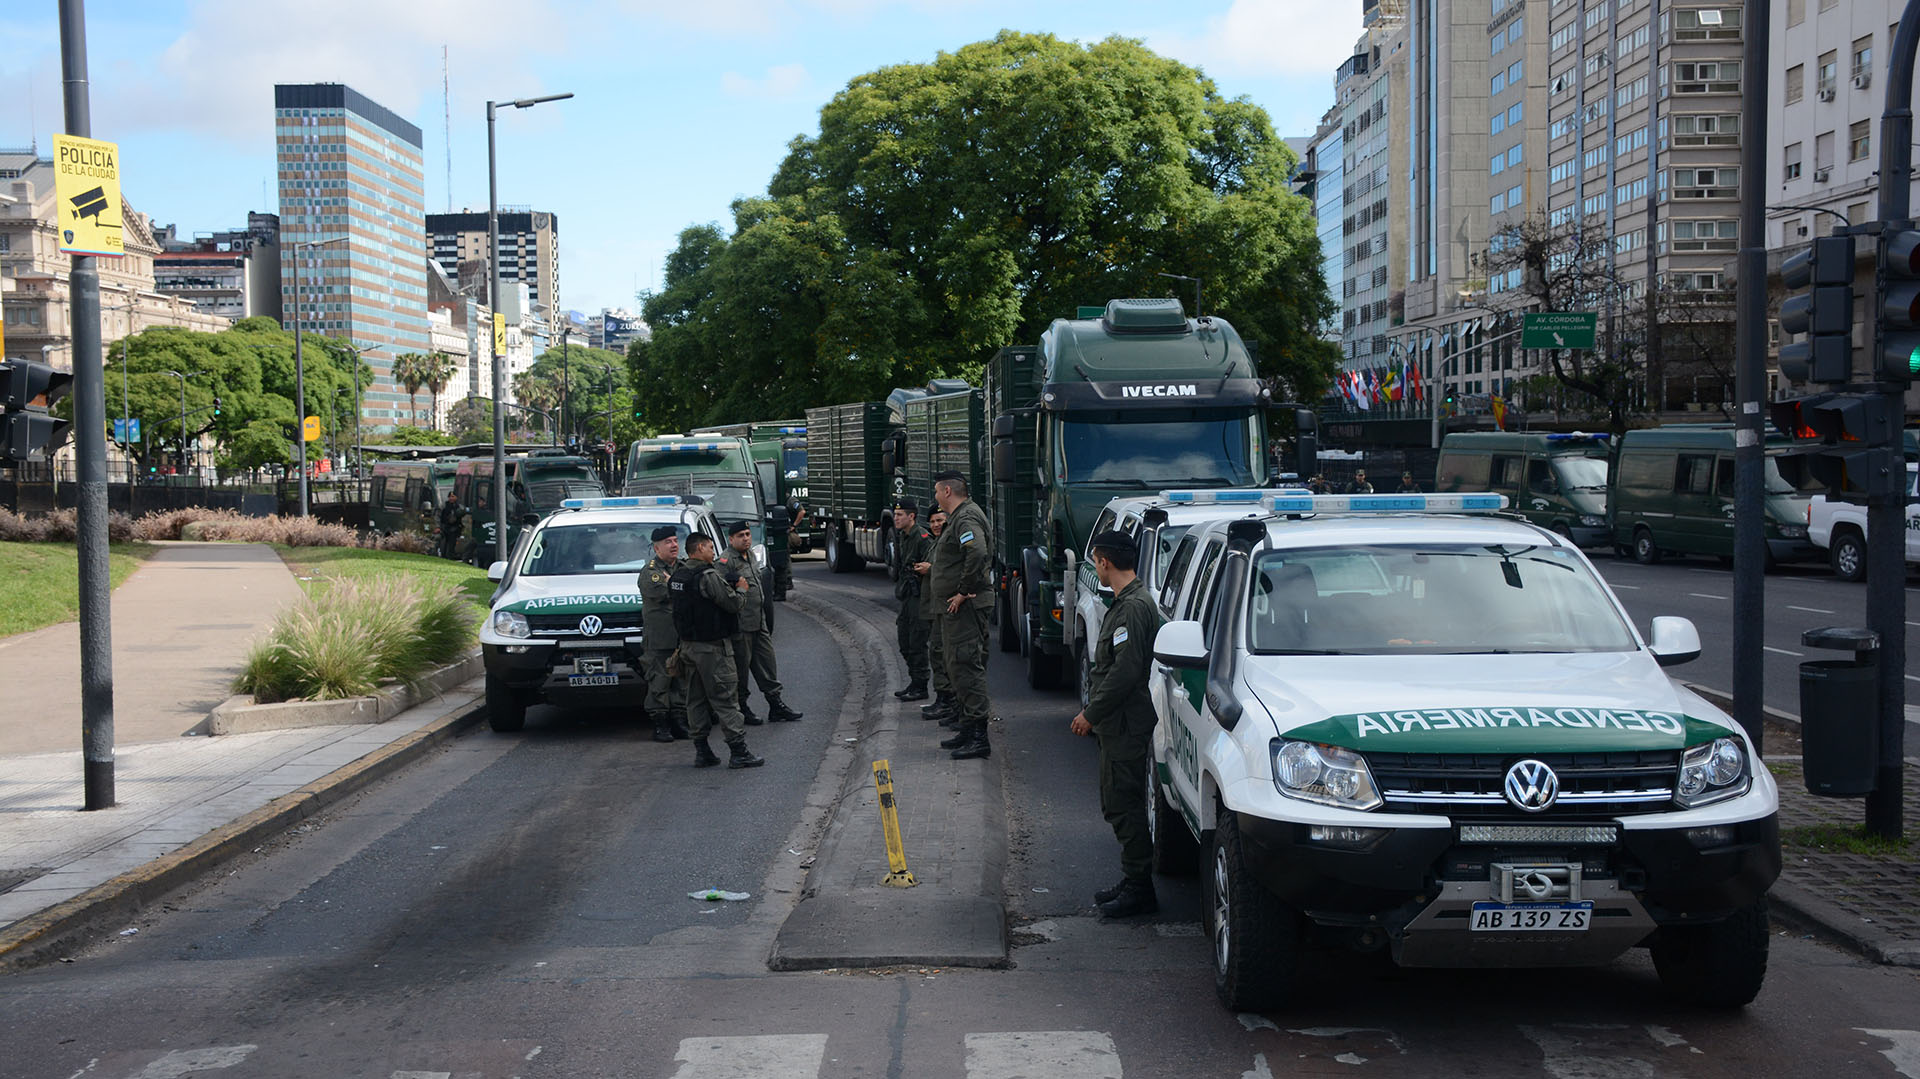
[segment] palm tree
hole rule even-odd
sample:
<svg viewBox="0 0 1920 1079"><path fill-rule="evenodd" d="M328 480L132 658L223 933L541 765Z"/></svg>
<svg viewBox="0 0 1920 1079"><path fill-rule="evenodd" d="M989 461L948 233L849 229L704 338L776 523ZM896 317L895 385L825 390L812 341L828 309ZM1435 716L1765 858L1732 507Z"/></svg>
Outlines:
<svg viewBox="0 0 1920 1079"><path fill-rule="evenodd" d="M405 353L396 357L391 368L391 380L406 389L410 397L409 414L412 425L417 426L417 413L416 406L418 390L427 382L428 357L419 353Z"/></svg>
<svg viewBox="0 0 1920 1079"><path fill-rule="evenodd" d="M538 412L550 414L559 399L559 386L549 375L536 373L530 369L515 376L512 389L516 401L527 408Z"/></svg>
<svg viewBox="0 0 1920 1079"><path fill-rule="evenodd" d="M423 380L433 395L434 404L430 412L430 424L437 429L437 401L451 381L457 370L457 365L450 355L442 351L435 350L427 354Z"/></svg>

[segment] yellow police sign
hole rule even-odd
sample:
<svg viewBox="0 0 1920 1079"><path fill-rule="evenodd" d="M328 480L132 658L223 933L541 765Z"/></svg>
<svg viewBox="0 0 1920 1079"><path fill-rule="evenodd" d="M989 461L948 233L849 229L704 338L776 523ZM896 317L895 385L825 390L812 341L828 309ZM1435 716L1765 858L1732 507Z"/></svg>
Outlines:
<svg viewBox="0 0 1920 1079"><path fill-rule="evenodd" d="M55 134L55 180L59 250L65 253L117 257L124 255L117 144L62 134Z"/></svg>
<svg viewBox="0 0 1920 1079"><path fill-rule="evenodd" d="M303 422L303 437L305 441L312 442L320 439L322 432L319 416L306 416Z"/></svg>

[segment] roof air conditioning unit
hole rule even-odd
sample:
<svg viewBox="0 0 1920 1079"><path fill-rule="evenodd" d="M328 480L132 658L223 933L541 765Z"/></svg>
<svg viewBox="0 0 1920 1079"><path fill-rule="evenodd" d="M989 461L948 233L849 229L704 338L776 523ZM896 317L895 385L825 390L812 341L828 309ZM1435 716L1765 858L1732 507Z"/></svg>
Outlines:
<svg viewBox="0 0 1920 1079"><path fill-rule="evenodd" d="M1821 87L1817 92L1817 100L1824 102L1832 102L1835 98L1835 90L1831 87Z"/></svg>
<svg viewBox="0 0 1920 1079"><path fill-rule="evenodd" d="M1831 169L1823 167L1824 168L1816 168L1813 173L1813 178L1816 183L1824 183L1829 180Z"/></svg>
<svg viewBox="0 0 1920 1079"><path fill-rule="evenodd" d="M1871 72L1863 71L1853 74L1851 81L1853 88L1858 89L1866 89L1871 83Z"/></svg>

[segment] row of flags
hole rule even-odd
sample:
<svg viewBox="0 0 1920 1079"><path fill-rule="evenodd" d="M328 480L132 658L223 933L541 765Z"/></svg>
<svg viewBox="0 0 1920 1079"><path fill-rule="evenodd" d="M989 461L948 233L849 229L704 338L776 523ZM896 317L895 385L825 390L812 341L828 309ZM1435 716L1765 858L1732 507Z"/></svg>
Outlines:
<svg viewBox="0 0 1920 1079"><path fill-rule="evenodd" d="M1397 361L1387 367L1346 371L1335 377L1334 391L1363 411L1371 410L1372 405L1406 401L1422 401L1426 400L1424 384L1419 365Z"/></svg>

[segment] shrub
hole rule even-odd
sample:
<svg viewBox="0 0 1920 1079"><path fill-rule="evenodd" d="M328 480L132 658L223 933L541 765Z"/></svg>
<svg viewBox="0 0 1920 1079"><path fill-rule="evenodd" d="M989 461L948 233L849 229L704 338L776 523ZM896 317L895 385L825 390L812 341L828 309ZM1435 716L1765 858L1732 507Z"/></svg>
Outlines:
<svg viewBox="0 0 1920 1079"><path fill-rule="evenodd" d="M25 542L75 542L78 532L77 509L60 509L39 517L24 517L0 507L0 541ZM108 537L110 542L123 543L137 538L133 521L125 514L114 511L108 511Z"/></svg>
<svg viewBox="0 0 1920 1079"><path fill-rule="evenodd" d="M135 538L146 540L179 540L182 525L196 521L214 519L237 519L239 515L229 510L219 510L203 507L189 507L171 510L152 511L142 516L132 524Z"/></svg>
<svg viewBox="0 0 1920 1079"><path fill-rule="evenodd" d="M406 530L377 538L372 544L376 549L406 553L431 555L437 553L438 548L433 538L418 530Z"/></svg>
<svg viewBox="0 0 1920 1079"><path fill-rule="evenodd" d="M362 580L342 579L282 614L264 639L254 645L234 686L235 692L251 693L260 704L288 700L323 700L365 696L388 680L412 684L431 670L458 658L472 646L477 630L477 614L459 590L429 586L404 575L383 575Z"/></svg>

